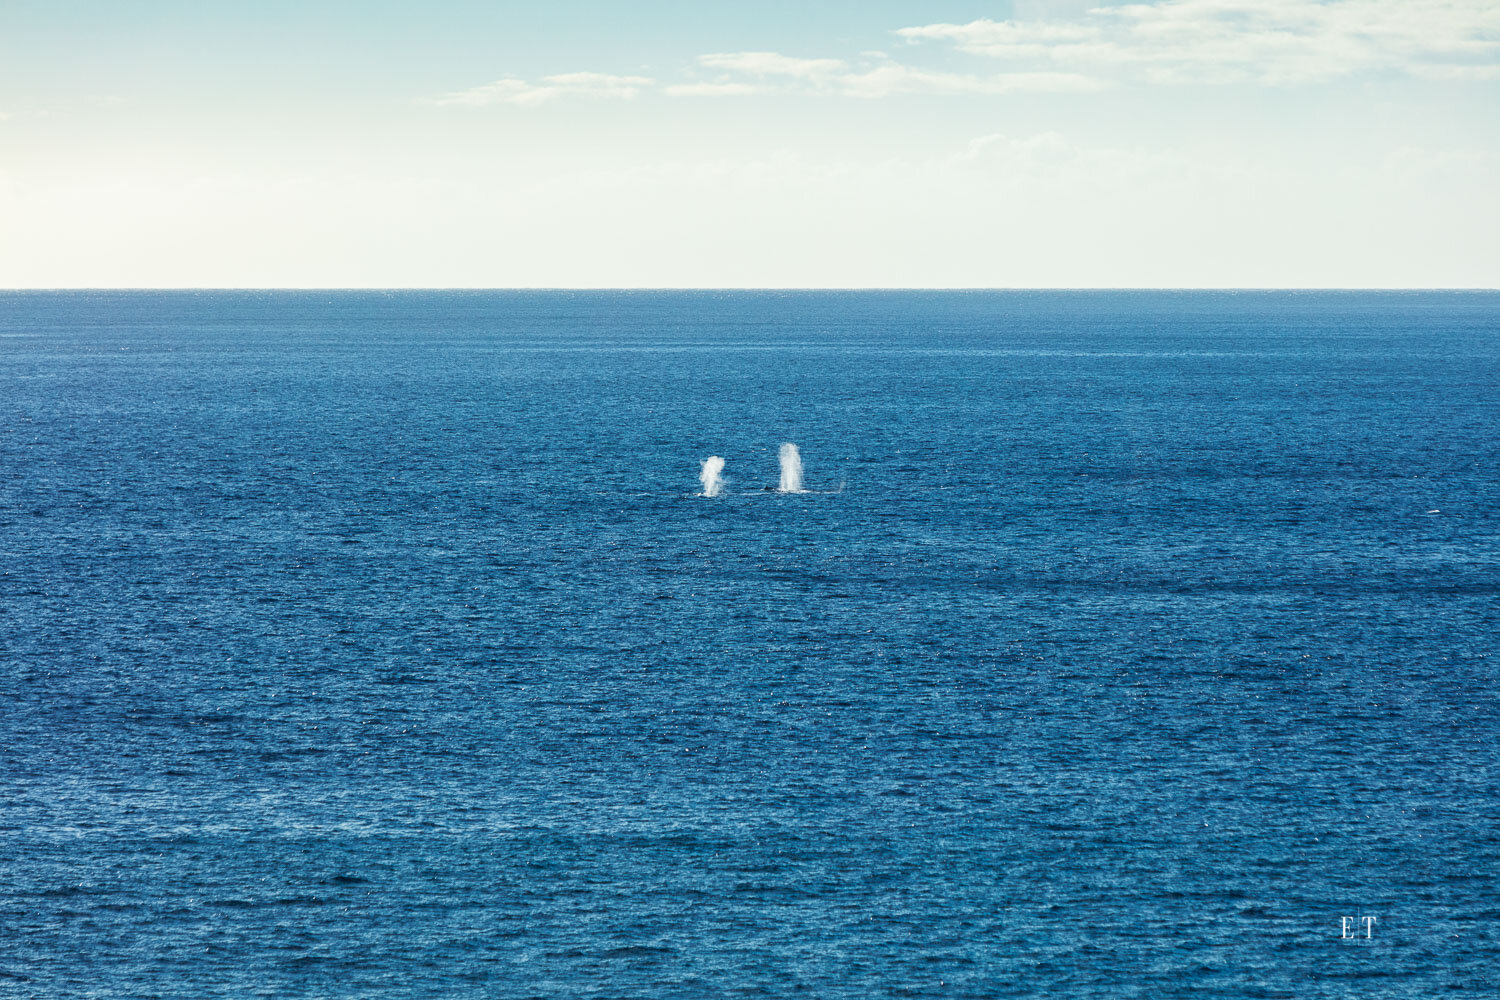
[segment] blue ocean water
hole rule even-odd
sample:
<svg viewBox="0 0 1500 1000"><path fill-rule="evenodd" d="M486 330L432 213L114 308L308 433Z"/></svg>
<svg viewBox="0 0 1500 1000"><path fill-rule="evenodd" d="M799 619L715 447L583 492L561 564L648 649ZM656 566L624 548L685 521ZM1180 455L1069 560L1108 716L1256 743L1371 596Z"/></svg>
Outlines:
<svg viewBox="0 0 1500 1000"><path fill-rule="evenodd" d="M1388 998L1500 996L1500 295L1351 293L12 293L0 294L0 997L1184 997ZM809 494L774 493L781 442L800 445ZM724 495L697 497L700 460L726 458Z"/></svg>

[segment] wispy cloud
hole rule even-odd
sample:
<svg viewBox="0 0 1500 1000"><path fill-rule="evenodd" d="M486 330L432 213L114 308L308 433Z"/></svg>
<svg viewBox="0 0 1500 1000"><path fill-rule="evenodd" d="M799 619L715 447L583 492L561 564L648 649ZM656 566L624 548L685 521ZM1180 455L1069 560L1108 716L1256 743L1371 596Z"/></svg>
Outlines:
<svg viewBox="0 0 1500 1000"><path fill-rule="evenodd" d="M1493 79L1500 75L1500 4L1487 0L1170 0L1093 9L1067 20L979 20L963 24L938 23L901 29L896 33L912 42L943 41L965 52L1004 60L1011 65L1140 79L1164 83L1243 82L1282 85L1320 81L1368 71L1398 72L1433 79Z"/></svg>
<svg viewBox="0 0 1500 1000"><path fill-rule="evenodd" d="M1027 91L1061 92L1094 89L1099 85L1084 75L1068 72L1044 71L992 74L970 74L924 69L891 61L883 52L866 53L867 61L858 68L841 59L799 58L772 52L742 52L705 54L697 60L699 66L724 73L716 83L696 85L699 89L669 88L668 93L743 93L764 90L823 93L858 98L876 98L902 94L1002 94ZM755 81L754 85L744 82L747 77Z"/></svg>
<svg viewBox="0 0 1500 1000"><path fill-rule="evenodd" d="M1365 72L1399 73L1432 80L1487 81L1500 79L1500 3L1495 0L1166 0L1082 9L1080 4L1063 4L1064 16L929 24L898 29L895 33L919 51L921 43L941 43L967 54L991 58L1004 64L999 72L963 72L896 61L882 51L868 51L850 59L794 56L772 51L717 52L700 55L679 81L663 85L648 77L586 72L551 75L532 81L511 77L432 99L438 105L533 105L565 97L630 99L650 90L672 97L707 98L773 93L806 93L870 99L906 94L995 95L1096 90L1129 80L1157 83L1236 83L1288 85L1330 80ZM1035 3L1017 6L1019 12L1037 9Z"/></svg>
<svg viewBox="0 0 1500 1000"><path fill-rule="evenodd" d="M1101 84L1092 78L1076 73L1039 71L981 75L925 70L893 63L862 72L850 73L838 80L839 91L847 96L871 98L902 94L1007 94L1025 92L1075 92L1099 89Z"/></svg>
<svg viewBox="0 0 1500 1000"><path fill-rule="evenodd" d="M700 65L712 69L718 69L750 75L784 77L807 80L825 80L848 71L848 64L841 59L792 57L773 52L749 51L745 52L705 54L696 60Z"/></svg>
<svg viewBox="0 0 1500 1000"><path fill-rule="evenodd" d="M434 104L478 106L500 104L533 105L564 96L576 96L594 98L633 99L644 89L654 85L654 79L637 76L625 76L588 72L577 72L547 76L534 83L515 78L507 78L466 90L451 93L432 99Z"/></svg>
<svg viewBox="0 0 1500 1000"><path fill-rule="evenodd" d="M740 96L758 93L762 88L743 82L718 82L714 83L693 83L669 85L663 88L663 92L669 96L678 97L707 97Z"/></svg>

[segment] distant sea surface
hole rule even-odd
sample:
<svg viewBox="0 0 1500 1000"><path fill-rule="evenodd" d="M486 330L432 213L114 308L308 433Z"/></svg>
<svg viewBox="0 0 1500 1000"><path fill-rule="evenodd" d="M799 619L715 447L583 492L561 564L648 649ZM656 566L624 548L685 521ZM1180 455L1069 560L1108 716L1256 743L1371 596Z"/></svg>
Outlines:
<svg viewBox="0 0 1500 1000"><path fill-rule="evenodd" d="M1500 986L1500 295L1489 293L87 293L0 293L0 997L433 997L1494 998ZM808 494L774 493L780 443L800 446ZM724 457L724 495L698 497L701 461Z"/></svg>

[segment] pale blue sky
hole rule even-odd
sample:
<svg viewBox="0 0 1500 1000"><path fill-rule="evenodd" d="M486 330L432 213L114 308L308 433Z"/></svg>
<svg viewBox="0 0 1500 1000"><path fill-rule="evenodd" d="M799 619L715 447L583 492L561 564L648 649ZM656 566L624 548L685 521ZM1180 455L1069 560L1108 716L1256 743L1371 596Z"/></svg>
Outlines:
<svg viewBox="0 0 1500 1000"><path fill-rule="evenodd" d="M157 286L1397 286L1496 287L1500 278L1500 5L1479 0L1193 0L1102 7L1072 2L583 3L9 2L0 7L0 287Z"/></svg>

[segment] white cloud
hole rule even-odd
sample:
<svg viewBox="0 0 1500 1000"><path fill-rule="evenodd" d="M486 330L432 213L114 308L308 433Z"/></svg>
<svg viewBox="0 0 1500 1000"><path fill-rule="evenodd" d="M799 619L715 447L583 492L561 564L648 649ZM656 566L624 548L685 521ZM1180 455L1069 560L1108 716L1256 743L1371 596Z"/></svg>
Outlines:
<svg viewBox="0 0 1500 1000"><path fill-rule="evenodd" d="M848 71L847 63L838 59L814 59L791 57L772 52L738 52L734 53L716 53L700 56L697 61L701 66L758 76L777 76L808 80L823 80Z"/></svg>
<svg viewBox="0 0 1500 1000"><path fill-rule="evenodd" d="M860 97L880 97L904 93L943 94L1004 94L1020 92L1073 92L1099 89L1099 82L1080 74L1056 72L1031 72L979 75L923 70L897 64L891 64L860 73L849 73L836 80L839 91L847 96Z"/></svg>
<svg viewBox="0 0 1500 1000"><path fill-rule="evenodd" d="M708 79L687 79L660 88L671 97L726 97L772 92L815 93L868 99L903 94L954 95L1000 95L1023 92L1074 92L1098 89L1126 79L1162 83L1247 83L1286 85L1333 79L1361 72L1397 72L1432 80L1485 81L1500 79L1500 0L1170 0L1081 9L1070 0L1041 8L1035 2L1017 8L1043 16L1005 21L982 19L963 24L938 23L899 29L896 34L911 43L943 42L965 53L1004 61L1004 72L980 73L927 68L894 61L884 52L868 51L855 60L799 57L770 51L717 52L698 56L695 68ZM434 99L440 105L536 104L566 96L629 99L658 85L649 77L582 72L546 76L535 82L511 77Z"/></svg>
<svg viewBox="0 0 1500 1000"><path fill-rule="evenodd" d="M1048 70L995 74L971 74L923 69L890 61L883 53L876 53L874 64L856 69L843 60L796 58L772 52L743 52L707 54L697 60L701 66L755 77L762 82L779 80L783 89L818 92L859 98L875 98L903 94L1002 94L1026 91L1061 92L1097 89L1098 83L1081 74ZM726 77L713 85L703 85L692 93L745 93L744 85Z"/></svg>
<svg viewBox="0 0 1500 1000"><path fill-rule="evenodd" d="M1500 79L1500 64L1495 65L1447 66L1427 66L1421 75L1429 79L1444 80L1486 81Z"/></svg>
<svg viewBox="0 0 1500 1000"><path fill-rule="evenodd" d="M1388 71L1435 79L1494 79L1500 64L1500 4L1485 0L1168 0L1093 9L1067 20L978 20L964 24L932 24L901 29L896 33L912 42L942 41L967 52L1025 65L1137 78L1163 83L1234 82L1289 84L1331 79L1365 71Z"/></svg>
<svg viewBox="0 0 1500 1000"><path fill-rule="evenodd" d="M670 97L728 97L773 92L808 92L867 99L903 94L955 95L960 94L1004 94L1022 92L1067 92L1097 89L1101 84L1081 74L1051 69L995 74L973 74L924 69L896 63L878 52L858 68L841 59L800 58L773 52L751 51L732 53L712 53L698 57L696 63L702 69L718 71L713 80L684 82L662 86L660 91ZM629 99L657 86L652 78L580 72L543 77L536 83L512 77L435 98L430 104L475 106L502 104L532 105L566 96Z"/></svg>
<svg viewBox="0 0 1500 1000"><path fill-rule="evenodd" d="M762 88L744 82L718 82L716 83L696 83L669 85L663 89L668 96L686 97L741 96L760 92Z"/></svg>
<svg viewBox="0 0 1500 1000"><path fill-rule="evenodd" d="M651 77L623 76L589 72L577 72L547 76L535 83L515 78L502 79L486 85L444 95L433 100L434 104L476 106L502 104L532 105L565 96L578 96L596 98L633 99L644 89L655 84Z"/></svg>

